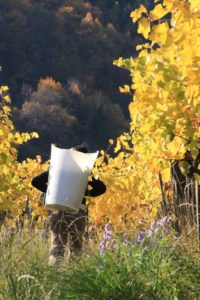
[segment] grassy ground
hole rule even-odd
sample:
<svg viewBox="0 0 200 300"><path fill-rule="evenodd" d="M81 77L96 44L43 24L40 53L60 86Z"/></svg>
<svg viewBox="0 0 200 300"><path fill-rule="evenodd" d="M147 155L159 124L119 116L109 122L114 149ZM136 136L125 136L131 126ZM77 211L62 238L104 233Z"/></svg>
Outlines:
<svg viewBox="0 0 200 300"><path fill-rule="evenodd" d="M29 236L24 233L21 237L18 235L13 238L7 238L1 237L0 252L0 300L48 300L83 299L92 300L127 300L131 299L160 300L200 300L200 253L188 244L184 245L181 241L171 237L160 237L159 235L149 238L145 238L139 242L135 239L128 239L125 237L115 237L112 241L110 240L104 252L100 252L98 245L93 244L85 249L82 255L78 257L64 260L59 267L52 267L48 266L48 254L49 242L37 234Z"/></svg>

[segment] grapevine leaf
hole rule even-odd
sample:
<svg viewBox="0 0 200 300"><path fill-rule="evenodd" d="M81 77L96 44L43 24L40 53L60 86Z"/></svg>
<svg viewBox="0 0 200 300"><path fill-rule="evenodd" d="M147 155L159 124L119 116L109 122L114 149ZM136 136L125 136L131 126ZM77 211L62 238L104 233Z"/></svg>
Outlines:
<svg viewBox="0 0 200 300"><path fill-rule="evenodd" d="M169 167L167 168L166 168L163 170L161 172L162 179L164 183L166 183L170 181L171 177L171 168Z"/></svg>
<svg viewBox="0 0 200 300"><path fill-rule="evenodd" d="M139 8L132 12L131 11L130 17L131 17L133 22L135 23L142 15L143 13L147 14L147 12L146 8L142 5L141 4Z"/></svg>
<svg viewBox="0 0 200 300"><path fill-rule="evenodd" d="M138 28L138 33L141 33L147 40L148 38L148 37L150 30L150 25L148 19L145 17L143 17L139 20L138 25L139 25Z"/></svg>
<svg viewBox="0 0 200 300"><path fill-rule="evenodd" d="M152 30L149 36L149 37L152 41L156 43L164 45L167 40L168 33L169 29L169 26L167 22L165 22L157 25L154 25L152 28Z"/></svg>

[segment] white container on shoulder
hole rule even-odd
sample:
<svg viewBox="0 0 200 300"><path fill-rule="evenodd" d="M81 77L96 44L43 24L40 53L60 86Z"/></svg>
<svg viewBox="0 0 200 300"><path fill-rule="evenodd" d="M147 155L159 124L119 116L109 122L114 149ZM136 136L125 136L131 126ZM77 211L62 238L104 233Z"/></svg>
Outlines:
<svg viewBox="0 0 200 300"><path fill-rule="evenodd" d="M75 213L79 211L85 191L87 187L88 182L88 178L90 175L96 159L98 155L98 152L92 153L84 153L71 149L61 149L52 144L51 149L51 156L49 173L48 186L46 195L45 204L49 210L63 210L71 213Z"/></svg>

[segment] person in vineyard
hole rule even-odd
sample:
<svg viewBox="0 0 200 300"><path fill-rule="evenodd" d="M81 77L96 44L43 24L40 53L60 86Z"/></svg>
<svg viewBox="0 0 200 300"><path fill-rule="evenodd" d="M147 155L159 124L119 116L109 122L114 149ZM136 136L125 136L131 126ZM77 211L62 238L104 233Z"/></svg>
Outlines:
<svg viewBox="0 0 200 300"><path fill-rule="evenodd" d="M63 211L55 210L49 212L49 218L48 223L50 231L51 239L51 246L49 256L49 264L53 265L62 260L64 256L65 249L69 235L70 240L69 245L70 253L75 255L80 253L82 249L83 239L87 223L87 216L88 216L86 204L86 200L87 199L83 198L81 206L78 213L74 214ZM98 179L92 177L92 181L88 181L92 189L90 190L87 188L85 192L85 196L96 197L106 192L106 187L104 183ZM32 186L36 188L46 195L49 172L49 170L47 170L32 179ZM87 146L83 144L74 147L73 149L80 152L85 153L89 153Z"/></svg>

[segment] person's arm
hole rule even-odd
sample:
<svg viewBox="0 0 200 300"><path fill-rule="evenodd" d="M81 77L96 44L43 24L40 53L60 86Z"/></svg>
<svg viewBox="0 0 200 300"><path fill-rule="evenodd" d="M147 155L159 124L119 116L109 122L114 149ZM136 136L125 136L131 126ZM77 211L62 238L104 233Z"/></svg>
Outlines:
<svg viewBox="0 0 200 300"><path fill-rule="evenodd" d="M32 186L36 188L41 191L41 192L46 193L47 189L48 178L49 174L49 170L46 171L33 178L31 182Z"/></svg>
<svg viewBox="0 0 200 300"><path fill-rule="evenodd" d="M98 179L94 179L96 178L92 177L92 181L89 181L88 185L92 187L92 190L88 190L87 188L85 195L85 196L94 197L96 197L101 195L106 192L106 187L104 183L100 180Z"/></svg>

